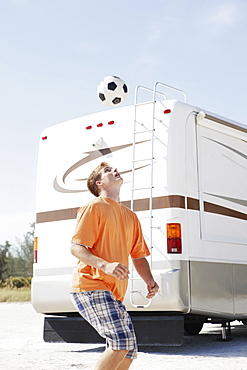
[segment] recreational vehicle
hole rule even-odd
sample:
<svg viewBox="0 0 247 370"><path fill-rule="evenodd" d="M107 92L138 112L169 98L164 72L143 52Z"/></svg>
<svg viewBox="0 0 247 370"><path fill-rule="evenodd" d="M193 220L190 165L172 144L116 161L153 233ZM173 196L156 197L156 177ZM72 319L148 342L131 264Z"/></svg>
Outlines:
<svg viewBox="0 0 247 370"><path fill-rule="evenodd" d="M85 328L82 319L78 317L70 301L69 288L72 271L77 262L70 252L70 245L75 225L78 208L93 198L88 191L86 185L87 176L100 162L105 161L118 168L124 180L121 192L121 203L135 211L140 221L151 255L148 259L154 276L160 287L159 293L151 300L146 299L146 287L132 266L126 298L124 303L134 320L139 343L156 343L180 345L183 341L184 326L188 334L198 334L205 322L222 323L238 320L247 323L247 126L219 116L187 103L183 91L184 101L167 99L162 91L171 87L157 82L150 91L150 102L138 102L138 95L143 88L139 86L136 90L135 103L131 106L116 108L78 118L49 127L41 133L37 176L36 223L34 274L32 282L32 304L37 312L45 314L44 337L46 341L61 340L76 342L89 341L89 328ZM147 337L139 332L146 325Z"/></svg>

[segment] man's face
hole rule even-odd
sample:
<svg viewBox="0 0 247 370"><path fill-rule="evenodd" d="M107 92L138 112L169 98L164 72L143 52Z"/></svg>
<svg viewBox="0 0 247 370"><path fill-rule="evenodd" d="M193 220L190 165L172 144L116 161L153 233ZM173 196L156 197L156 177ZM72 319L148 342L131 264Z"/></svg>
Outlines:
<svg viewBox="0 0 247 370"><path fill-rule="evenodd" d="M104 167L100 172L101 174L101 178L99 181L106 187L118 186L122 185L123 180L119 172L118 172L116 168L114 170L112 167L106 166L108 167Z"/></svg>

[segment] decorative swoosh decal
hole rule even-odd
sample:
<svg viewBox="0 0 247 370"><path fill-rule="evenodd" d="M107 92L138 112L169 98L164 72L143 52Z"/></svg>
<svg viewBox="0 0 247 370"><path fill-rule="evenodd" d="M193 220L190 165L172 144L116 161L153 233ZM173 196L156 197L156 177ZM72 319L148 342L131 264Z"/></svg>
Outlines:
<svg viewBox="0 0 247 370"><path fill-rule="evenodd" d="M82 189L78 190L70 189L66 188L65 181L68 175L78 168L92 161L93 160L114 152L127 148L133 145L131 142L130 144L126 144L118 146L112 147L108 147L92 151L86 152L83 154L88 154L86 157L73 164L68 170L66 170L61 179L61 183L59 184L58 178L58 174L55 178L53 184L54 189L59 192L68 193L75 193L89 191L86 189ZM146 141L141 141L136 143L136 145L142 143L149 141L150 140L144 140ZM86 177L85 179L77 179L76 181L86 181ZM129 170L127 171L121 173L124 173L130 172L133 170ZM139 169L146 166L141 166L143 167L136 168Z"/></svg>
<svg viewBox="0 0 247 370"><path fill-rule="evenodd" d="M150 164L146 165L145 165L135 168L135 170L138 170L144 168L148 166L150 166ZM124 171L121 171L121 175L132 172L132 169ZM87 179L88 178L84 178L80 179L76 179L75 181L86 181Z"/></svg>
<svg viewBox="0 0 247 370"><path fill-rule="evenodd" d="M210 138L204 137L206 139L210 141L215 142L215 143L220 145L232 151L233 152L234 152L245 159L247 159L247 155L246 155L243 153L233 148L218 141L214 140Z"/></svg>
<svg viewBox="0 0 247 370"><path fill-rule="evenodd" d="M66 193L76 193L85 192L89 190L87 189L78 190L74 190L66 189L66 188L59 185L58 183L57 176L54 180L53 185L54 189L59 192Z"/></svg>

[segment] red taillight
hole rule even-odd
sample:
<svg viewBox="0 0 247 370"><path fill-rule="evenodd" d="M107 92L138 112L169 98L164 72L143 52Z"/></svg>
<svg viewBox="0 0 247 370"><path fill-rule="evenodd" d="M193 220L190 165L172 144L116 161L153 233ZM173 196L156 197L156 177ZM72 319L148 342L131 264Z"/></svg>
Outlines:
<svg viewBox="0 0 247 370"><path fill-rule="evenodd" d="M90 126L87 126L86 128L87 130L92 129L92 128L91 124Z"/></svg>
<svg viewBox="0 0 247 370"><path fill-rule="evenodd" d="M42 140L46 140L47 138L47 136L43 136L42 139Z"/></svg>
<svg viewBox="0 0 247 370"><path fill-rule="evenodd" d="M38 237L34 237L34 263L37 263L38 253Z"/></svg>
<svg viewBox="0 0 247 370"><path fill-rule="evenodd" d="M182 246L181 239L167 239L167 253L170 254L177 254L182 253Z"/></svg>
<svg viewBox="0 0 247 370"><path fill-rule="evenodd" d="M111 125L115 123L114 121L110 121L109 120L108 125Z"/></svg>
<svg viewBox="0 0 247 370"><path fill-rule="evenodd" d="M182 249L181 230L181 224L177 223L168 223L167 226L167 253L170 254L177 254L182 253Z"/></svg>
<svg viewBox="0 0 247 370"><path fill-rule="evenodd" d="M99 123L98 125L97 123L97 127L102 127L103 125L103 123Z"/></svg>
<svg viewBox="0 0 247 370"><path fill-rule="evenodd" d="M162 113L167 114L171 113L171 109L165 109L167 110L163 110L165 111Z"/></svg>

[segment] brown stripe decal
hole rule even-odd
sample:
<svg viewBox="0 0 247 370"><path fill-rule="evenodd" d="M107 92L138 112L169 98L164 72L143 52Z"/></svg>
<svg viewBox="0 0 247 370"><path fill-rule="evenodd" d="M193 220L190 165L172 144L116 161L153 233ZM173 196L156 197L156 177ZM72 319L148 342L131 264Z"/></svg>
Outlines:
<svg viewBox="0 0 247 370"><path fill-rule="evenodd" d="M78 208L65 209L45 212L37 213L36 216L36 223L41 223L55 221L67 220L72 219L76 219L77 215ZM170 196L156 197L153 198L153 209L168 208L175 208L173 207L181 208L185 209L185 197L176 195L168 195ZM149 203L150 201L148 197L144 199L139 199L134 201L134 208L135 212L140 211L149 210ZM122 204L130 208L132 202L128 201L123 201Z"/></svg>
<svg viewBox="0 0 247 370"><path fill-rule="evenodd" d="M77 212L79 207L75 208L65 209L52 211L37 213L36 216L36 223L40 223L73 219L77 218ZM185 209L185 197L177 195L167 195L169 196L158 197L154 197L152 203L153 209L170 208L178 208ZM213 213L230 217L239 218L237 219L247 220L247 214L243 213L215 204L207 202L204 202L204 211L206 212ZM149 197L144 199L138 199L134 201L134 212L149 210L150 204ZM187 209L200 211L199 201L200 200L188 197L187 200ZM123 201L122 204L130 208L131 202L129 201Z"/></svg>
<svg viewBox="0 0 247 370"><path fill-rule="evenodd" d="M71 219L75 219L77 216L77 212L79 208L79 207L75 208L50 211L38 213L36 215L36 223L41 223L55 221L67 220Z"/></svg>
<svg viewBox="0 0 247 370"><path fill-rule="evenodd" d="M237 219L247 220L247 214L243 213L221 206L207 202L204 202L204 211L206 212L218 214L230 217L239 218Z"/></svg>
<svg viewBox="0 0 247 370"><path fill-rule="evenodd" d="M152 201L152 209L169 208L175 208L173 207L181 208L185 208L185 197L176 195L171 195L167 196L159 197L154 197ZM134 200L134 210L135 212L148 210L150 209L150 201L149 197L144 199L140 199ZM131 207L131 202L129 201L125 201L121 203L129 208Z"/></svg>
<svg viewBox="0 0 247 370"><path fill-rule="evenodd" d="M198 199L196 199L188 197L187 200L187 209L196 210L198 210L199 212L200 208L200 204Z"/></svg>

